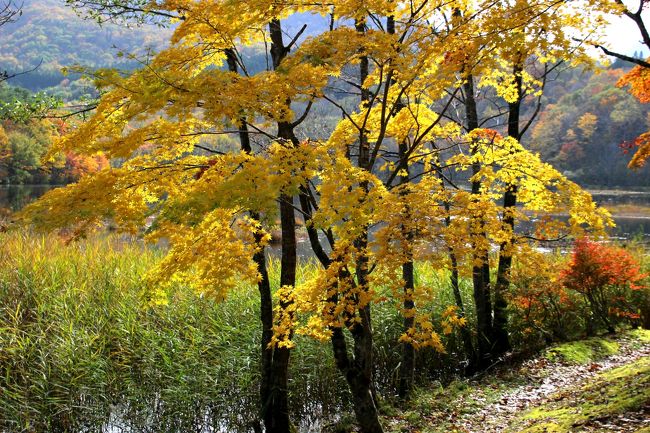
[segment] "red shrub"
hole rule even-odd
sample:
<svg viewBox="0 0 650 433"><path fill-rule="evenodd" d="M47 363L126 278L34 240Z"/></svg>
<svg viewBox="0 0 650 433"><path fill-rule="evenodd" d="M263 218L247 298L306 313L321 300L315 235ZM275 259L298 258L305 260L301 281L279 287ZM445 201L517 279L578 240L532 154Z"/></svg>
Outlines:
<svg viewBox="0 0 650 433"><path fill-rule="evenodd" d="M609 331L613 331L615 323L625 318L634 320L639 318L639 310L631 303L632 292L643 289L642 280L647 276L641 272L640 264L630 253L623 248L605 245L583 238L576 241L571 261L566 269L561 272L561 281L566 288L577 292L584 296L590 309L590 317L588 317L588 331L593 333L595 321L601 321Z"/></svg>

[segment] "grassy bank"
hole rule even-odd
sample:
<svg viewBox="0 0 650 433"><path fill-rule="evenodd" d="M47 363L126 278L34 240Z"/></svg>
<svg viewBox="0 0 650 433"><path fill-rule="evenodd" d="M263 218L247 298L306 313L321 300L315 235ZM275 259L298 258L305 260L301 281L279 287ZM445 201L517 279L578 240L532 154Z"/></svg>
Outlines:
<svg viewBox="0 0 650 433"><path fill-rule="evenodd" d="M108 424L155 432L200 431L209 426L248 431L257 419L260 332L257 287L242 285L224 302L218 303L176 283L170 291L168 306L152 306L140 281L162 256L162 252L116 237L96 237L66 246L57 236L40 236L23 233L0 233L0 414L0 431L95 431ZM333 364L330 345L299 335L291 364L291 405L294 419L307 427L313 422L334 417L348 406L347 387ZM397 343L402 319L391 301L375 310L377 380L383 395L389 396L394 388L400 351ZM435 377L455 373L461 357L454 334L447 337L448 355L423 350L419 355L419 375ZM418 267L418 280L437 290L431 309L438 313L453 301L446 285L446 276L423 264ZM278 262L270 261L272 282L277 288ZM315 265L302 263L300 277L307 278Z"/></svg>
<svg viewBox="0 0 650 433"><path fill-rule="evenodd" d="M176 281L169 290L167 305L153 305L142 283L144 275L161 259L163 252L116 236L98 236L67 245L59 237L13 232L0 234L0 432L65 432L98 431L109 426L144 432L200 432L210 428L249 432L258 419L258 403L260 336L258 287L242 284L222 303L203 296ZM290 366L290 402L292 417L302 430L319 428L338 419L349 409L348 388L334 365L329 344L298 335ZM416 283L432 290L429 305L419 305L434 316L434 329L441 335L447 353L424 349L417 352L417 384L447 384L462 372L465 359L458 331L445 334L436 320L453 301L448 272L420 262L416 266ZM402 317L390 297L373 309L376 383L386 411L394 404L401 350ZM534 350L544 343L544 333L530 333L544 324L524 321L522 310L511 310L511 336L517 350ZM581 360L616 349L612 345L584 341L549 351L548 358ZM478 404L462 381L415 396L414 408L431 408L431 401L443 401L441 395L465 395L465 411ZM471 284L465 277L460 284L470 329L475 335ZM300 265L299 279L309 278L317 265L307 262ZM279 267L276 259L269 262L273 287L278 287ZM495 383L495 390L504 385ZM421 413L414 409L411 416Z"/></svg>
<svg viewBox="0 0 650 433"><path fill-rule="evenodd" d="M403 408L385 411L385 422L390 432L415 432L432 433L455 432L506 432L531 433L554 432L558 433L603 431L640 432L647 417L647 406L650 402L650 330L635 330L619 334L554 345L526 361L496 368L488 374L471 379L459 379L445 385L425 386L419 389L412 401Z"/></svg>
<svg viewBox="0 0 650 433"><path fill-rule="evenodd" d="M11 234L2 237L0 279L0 411L3 415L0 430L13 431L80 431L96 429L107 423L134 427L141 431L197 431L209 424L247 427L256 417L257 400L259 331L256 294L251 287L241 287L222 305L204 298L179 285L173 287L167 306L151 307L141 284L142 277L161 257L156 251L110 238L96 238L66 247L58 238ZM296 352L295 374L302 382L294 383L296 395L305 395L308 402L312 393L339 389L330 382L338 380L318 343L301 345ZM327 403L336 401L335 396L319 395L318 400Z"/></svg>

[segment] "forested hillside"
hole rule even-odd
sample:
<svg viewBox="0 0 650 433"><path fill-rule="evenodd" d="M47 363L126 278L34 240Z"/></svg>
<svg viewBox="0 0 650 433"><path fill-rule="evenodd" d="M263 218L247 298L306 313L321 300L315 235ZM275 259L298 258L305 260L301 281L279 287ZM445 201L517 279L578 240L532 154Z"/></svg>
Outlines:
<svg viewBox="0 0 650 433"><path fill-rule="evenodd" d="M148 48L158 49L164 45L170 34L168 30L152 26L144 26L129 28L107 23L100 26L79 16L61 0L25 0L22 6L22 15L15 22L6 24L0 27L0 69L13 73L24 71L37 67L35 71L14 78L10 83L35 90L58 85L66 86L69 81L61 72L61 68L71 66L76 64L89 67L134 67L135 63L117 55L119 51L145 56Z"/></svg>
<svg viewBox="0 0 650 433"><path fill-rule="evenodd" d="M640 103L623 89L616 88L615 84L623 74L622 63L596 72L587 72L580 69L566 69L547 85L542 108L527 140L529 146L546 160L564 171L567 176L583 184L594 187L639 186L650 186L650 178L645 171L632 172L626 167L631 157L622 145L635 138L647 128L649 107ZM69 101L94 95L92 84L75 75L65 76L61 68L79 65L91 68L108 67L132 68L138 66L136 61L127 59L126 53L135 53L145 58L149 49L159 49L165 45L171 30L150 25L126 27L111 23L99 24L79 16L61 0L28 0L23 5L23 14L16 22L0 27L0 69L16 73L39 66L33 71L10 80L10 84L36 91L47 88L48 92ZM287 34L298 34L304 22L306 26L300 40L326 30L328 23L326 18L314 15L300 14L287 22ZM320 103L321 116L307 121L302 128L306 135L312 136L326 133L338 120L338 113L329 105ZM242 54L247 67L252 73L266 68L268 60L263 50L248 49ZM11 177L12 182L28 179L35 180L34 176Z"/></svg>
<svg viewBox="0 0 650 433"><path fill-rule="evenodd" d="M540 153L543 159L564 171L567 176L584 185L596 187L637 186L650 186L650 177L647 170L632 171L627 167L633 152L627 145L648 128L650 105L641 103L622 88L616 87L616 83L625 72L623 68L603 68L594 72L573 69L562 73L547 89L543 108L533 127L529 142L530 149Z"/></svg>

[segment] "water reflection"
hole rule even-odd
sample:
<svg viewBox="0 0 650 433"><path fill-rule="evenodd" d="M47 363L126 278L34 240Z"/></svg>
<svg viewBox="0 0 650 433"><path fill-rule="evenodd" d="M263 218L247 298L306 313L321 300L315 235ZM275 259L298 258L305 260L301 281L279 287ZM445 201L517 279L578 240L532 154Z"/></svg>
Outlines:
<svg viewBox="0 0 650 433"><path fill-rule="evenodd" d="M0 209L7 209L11 211L15 211L19 210L28 204L34 201L50 190L57 187L52 185L0 185Z"/></svg>
<svg viewBox="0 0 650 433"><path fill-rule="evenodd" d="M603 206L614 205L635 205L650 206L650 192L640 191L605 190L591 190L589 191L593 198L598 204Z"/></svg>

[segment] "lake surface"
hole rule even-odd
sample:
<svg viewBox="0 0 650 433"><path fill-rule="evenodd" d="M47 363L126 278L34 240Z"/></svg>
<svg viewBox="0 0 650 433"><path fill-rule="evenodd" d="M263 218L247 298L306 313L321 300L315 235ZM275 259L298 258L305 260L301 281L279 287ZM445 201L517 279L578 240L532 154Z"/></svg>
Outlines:
<svg viewBox="0 0 650 433"><path fill-rule="evenodd" d="M617 215L613 217L616 227L609 233L614 237L621 239L636 239L644 241L644 243L650 243L650 220L648 213L636 215L632 212L625 212L625 214ZM650 191L644 191L604 190L589 190L593 198L599 205L606 206L628 206L632 207L637 206L650 208Z"/></svg>
<svg viewBox="0 0 650 433"><path fill-rule="evenodd" d="M29 203L35 200L50 190L57 187L52 185L0 185L0 209L8 209L12 211L17 211Z"/></svg>
<svg viewBox="0 0 650 433"><path fill-rule="evenodd" d="M58 186L49 185L0 185L0 209L19 210L27 204L35 200L50 190ZM616 226L611 232L612 236L619 239L640 239L650 243L650 218L646 215L627 214L623 216L613 216ZM606 205L625 205L650 207L650 192L644 191L600 190L591 190L592 195L599 204ZM299 248L306 251L310 249L307 239L299 239Z"/></svg>

